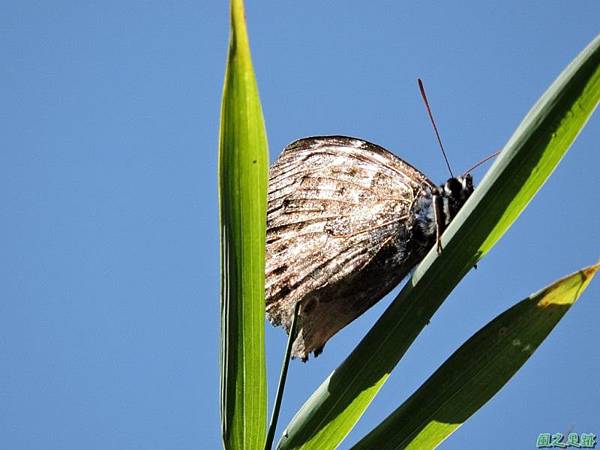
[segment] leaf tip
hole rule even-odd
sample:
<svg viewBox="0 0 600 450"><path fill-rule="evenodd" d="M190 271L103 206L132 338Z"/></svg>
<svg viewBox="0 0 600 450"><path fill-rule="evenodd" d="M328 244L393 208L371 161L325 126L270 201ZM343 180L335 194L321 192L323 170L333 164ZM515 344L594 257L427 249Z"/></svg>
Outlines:
<svg viewBox="0 0 600 450"><path fill-rule="evenodd" d="M552 305L570 305L574 303L585 289L598 270L600 270L600 261L595 264L584 268L560 280L549 287L541 294L541 299L538 303L538 307L546 307Z"/></svg>

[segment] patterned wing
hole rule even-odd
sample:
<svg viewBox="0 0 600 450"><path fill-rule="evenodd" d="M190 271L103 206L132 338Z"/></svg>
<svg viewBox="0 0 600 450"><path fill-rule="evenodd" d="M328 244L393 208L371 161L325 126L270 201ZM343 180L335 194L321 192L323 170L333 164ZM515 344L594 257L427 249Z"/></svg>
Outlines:
<svg viewBox="0 0 600 450"><path fill-rule="evenodd" d="M394 287L418 261L413 261L417 255L406 246L411 230L411 213L416 200L436 186L425 175L381 147L359 139L337 136L303 138L287 146L271 169L268 196L266 265L266 290L267 316L274 325L283 325L288 332L294 303L302 301L298 333L292 354L305 360L311 351L318 355L327 340L340 329L375 303Z"/></svg>

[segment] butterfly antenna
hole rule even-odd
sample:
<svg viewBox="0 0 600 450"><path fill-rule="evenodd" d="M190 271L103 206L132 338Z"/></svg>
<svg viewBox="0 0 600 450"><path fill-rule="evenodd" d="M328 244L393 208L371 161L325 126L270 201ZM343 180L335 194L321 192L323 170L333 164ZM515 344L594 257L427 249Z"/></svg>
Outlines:
<svg viewBox="0 0 600 450"><path fill-rule="evenodd" d="M422 80L418 77L418 83L421 95L425 104L428 114L432 124L440 147L445 161L449 171L452 178L454 178L454 176L451 168L444 148L441 139L433 116L431 110L425 91L424 86Z"/></svg>
<svg viewBox="0 0 600 450"><path fill-rule="evenodd" d="M465 176L486 162L493 158L494 158L500 154L501 150L499 150L490 155L478 162L474 165L464 172L463 177Z"/></svg>

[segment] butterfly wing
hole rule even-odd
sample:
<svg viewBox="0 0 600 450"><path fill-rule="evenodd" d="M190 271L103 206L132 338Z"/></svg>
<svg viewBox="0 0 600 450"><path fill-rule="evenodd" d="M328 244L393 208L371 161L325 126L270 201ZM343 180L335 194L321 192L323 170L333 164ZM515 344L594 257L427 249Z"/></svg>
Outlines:
<svg viewBox="0 0 600 450"><path fill-rule="evenodd" d="M410 270L422 256L408 245L411 236L415 201L428 196L435 185L416 169L381 147L359 139L337 136L303 138L286 147L271 169L268 196L266 265L266 311L270 321L289 330L294 303L302 302L298 331L292 355L306 359L310 352L319 353L328 339L388 293Z"/></svg>

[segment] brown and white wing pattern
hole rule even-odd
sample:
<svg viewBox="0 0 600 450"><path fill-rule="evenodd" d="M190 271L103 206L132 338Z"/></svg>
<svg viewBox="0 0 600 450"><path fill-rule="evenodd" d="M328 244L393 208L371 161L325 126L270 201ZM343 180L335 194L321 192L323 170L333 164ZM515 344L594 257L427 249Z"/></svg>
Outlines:
<svg viewBox="0 0 600 450"><path fill-rule="evenodd" d="M334 334L369 308L398 284L422 257L431 243L411 239L415 231L415 212L430 210L423 202L431 201L431 191L436 186L420 172L381 147L359 139L337 136L303 138L287 146L271 168L268 195L266 265L266 313L270 321L289 330L295 302L302 302L297 334L292 355L306 359L310 352L320 353L326 341Z"/></svg>

